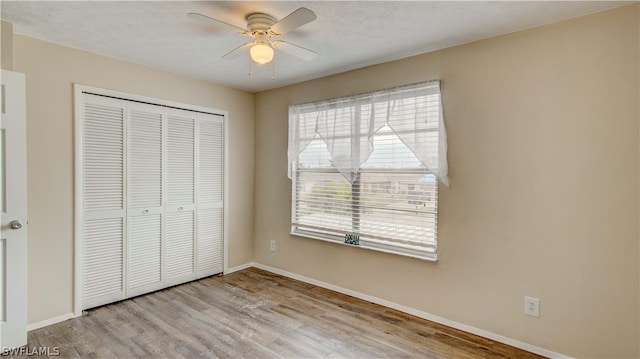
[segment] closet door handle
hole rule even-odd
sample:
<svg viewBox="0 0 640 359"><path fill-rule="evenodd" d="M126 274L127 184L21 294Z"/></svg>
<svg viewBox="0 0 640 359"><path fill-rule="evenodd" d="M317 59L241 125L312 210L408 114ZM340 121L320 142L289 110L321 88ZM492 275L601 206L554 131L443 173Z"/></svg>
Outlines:
<svg viewBox="0 0 640 359"><path fill-rule="evenodd" d="M181 206L177 208L179 209L177 210L181 211L185 208Z"/></svg>
<svg viewBox="0 0 640 359"><path fill-rule="evenodd" d="M148 208L147 210L146 208L145 211L144 209L142 213L144 214L148 214L149 212Z"/></svg>

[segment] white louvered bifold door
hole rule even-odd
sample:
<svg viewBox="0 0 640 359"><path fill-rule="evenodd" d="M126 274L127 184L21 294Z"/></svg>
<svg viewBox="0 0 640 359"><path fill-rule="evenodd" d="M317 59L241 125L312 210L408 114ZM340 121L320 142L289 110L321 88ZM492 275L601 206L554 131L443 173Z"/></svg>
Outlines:
<svg viewBox="0 0 640 359"><path fill-rule="evenodd" d="M81 253L82 309L87 309L223 272L224 256L224 222L225 116L112 97L82 93L78 108L79 123L78 162L79 184L77 193L80 213L77 217L78 249Z"/></svg>
<svg viewBox="0 0 640 359"><path fill-rule="evenodd" d="M197 276L203 277L223 272L223 237L224 219L223 215L224 151L224 132L223 117L214 115L198 114L198 133L197 140L198 144L197 179L197 248L196 252Z"/></svg>
<svg viewBox="0 0 640 359"><path fill-rule="evenodd" d="M163 222L162 203L162 181L163 115L164 109L158 106L129 103L128 108L128 176L127 239L128 259L126 268L127 274L127 296L130 297L162 288L162 226Z"/></svg>
<svg viewBox="0 0 640 359"><path fill-rule="evenodd" d="M165 285L177 284L195 278L195 200L196 194L195 179L195 150L196 113L191 111L167 110L166 129L166 156L165 160L166 168L165 243Z"/></svg>
<svg viewBox="0 0 640 359"><path fill-rule="evenodd" d="M124 127L125 101L84 94L82 141L83 180L81 184L82 190L83 277L82 298L84 308L93 307L125 298L124 277L123 265L125 260L124 242L125 214L124 208L125 202L125 131Z"/></svg>

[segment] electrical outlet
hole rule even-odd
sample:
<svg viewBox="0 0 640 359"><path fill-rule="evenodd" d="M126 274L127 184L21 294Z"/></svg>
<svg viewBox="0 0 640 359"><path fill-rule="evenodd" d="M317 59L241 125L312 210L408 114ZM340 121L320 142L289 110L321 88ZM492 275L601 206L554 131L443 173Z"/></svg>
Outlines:
<svg viewBox="0 0 640 359"><path fill-rule="evenodd" d="M525 296L524 299L524 314L532 316L537 317L541 316L539 314L540 309L539 306L540 306L539 299L537 298Z"/></svg>
<svg viewBox="0 0 640 359"><path fill-rule="evenodd" d="M270 251L276 251L276 241L274 240L270 240Z"/></svg>

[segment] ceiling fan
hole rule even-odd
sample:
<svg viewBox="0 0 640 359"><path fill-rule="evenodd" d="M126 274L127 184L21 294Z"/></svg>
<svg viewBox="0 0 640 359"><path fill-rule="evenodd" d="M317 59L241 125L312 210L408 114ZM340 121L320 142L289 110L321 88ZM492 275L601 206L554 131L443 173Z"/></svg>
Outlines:
<svg viewBox="0 0 640 359"><path fill-rule="evenodd" d="M212 21L226 26L243 35L253 37L253 41L248 42L239 46L222 56L222 58L230 58L248 48L251 59L260 64L265 64L271 62L274 56L274 49L280 50L287 53L306 60L312 60L318 53L288 42L280 40L274 40L274 38L279 36L313 21L317 18L314 12L302 6L279 21L270 15L263 13L252 13L246 16L247 25L246 29L230 24L224 21L207 16L199 13L188 13L189 18L207 21Z"/></svg>

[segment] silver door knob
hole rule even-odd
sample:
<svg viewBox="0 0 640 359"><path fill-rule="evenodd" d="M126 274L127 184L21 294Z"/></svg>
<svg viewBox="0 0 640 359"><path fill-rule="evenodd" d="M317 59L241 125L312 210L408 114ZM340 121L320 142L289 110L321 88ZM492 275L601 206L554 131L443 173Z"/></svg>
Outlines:
<svg viewBox="0 0 640 359"><path fill-rule="evenodd" d="M9 227L14 230L17 230L22 228L23 224L18 220L14 220L9 223Z"/></svg>

